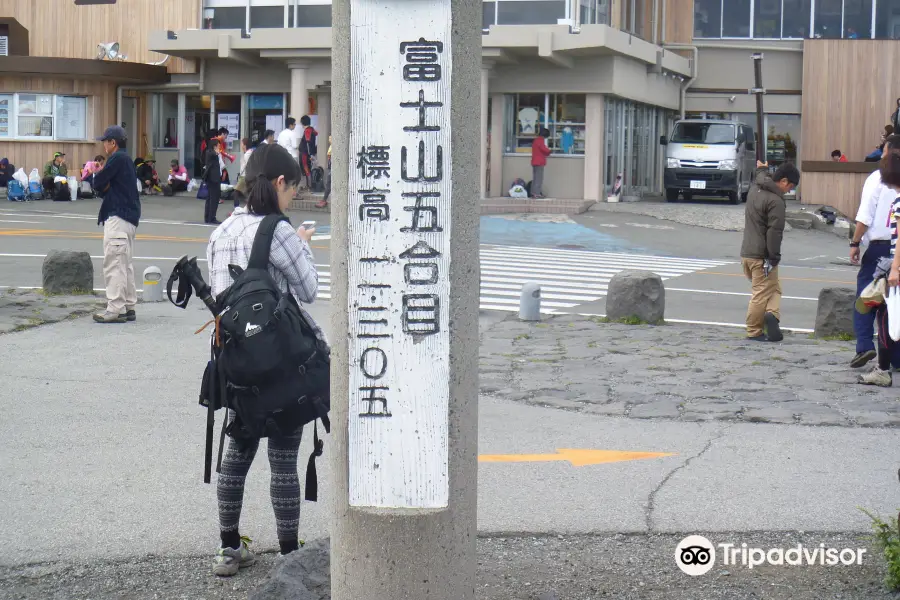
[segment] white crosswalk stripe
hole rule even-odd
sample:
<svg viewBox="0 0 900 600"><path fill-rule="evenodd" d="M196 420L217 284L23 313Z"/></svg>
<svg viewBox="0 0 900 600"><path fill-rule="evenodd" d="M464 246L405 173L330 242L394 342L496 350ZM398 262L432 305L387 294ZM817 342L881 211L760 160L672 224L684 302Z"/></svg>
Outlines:
<svg viewBox="0 0 900 600"><path fill-rule="evenodd" d="M625 270L645 270L657 273L663 280L729 264L725 261L689 259L633 254L509 246L482 245L480 254L481 272L481 289L480 306L481 310L518 311L520 293L523 283L534 282L541 284L541 311L550 314L597 300L606 295L608 283L615 274ZM331 299L331 274L329 265L317 265L319 276L319 299Z"/></svg>

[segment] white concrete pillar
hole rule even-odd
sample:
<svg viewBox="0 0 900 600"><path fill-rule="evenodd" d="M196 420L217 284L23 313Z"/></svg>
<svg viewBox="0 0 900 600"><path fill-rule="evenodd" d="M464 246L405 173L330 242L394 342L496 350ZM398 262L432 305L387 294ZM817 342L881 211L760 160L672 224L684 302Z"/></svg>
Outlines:
<svg viewBox="0 0 900 600"><path fill-rule="evenodd" d="M480 98L481 104L480 150L480 198L487 198L490 190L487 182L488 162L490 159L488 152L489 86L490 71L493 64L486 60L482 65L481 74L481 94Z"/></svg>
<svg viewBox="0 0 900 600"><path fill-rule="evenodd" d="M331 97L330 93L319 93L317 97L318 125L317 130L319 134L318 141L318 151L317 158L318 164L327 170L327 162L328 140L331 130Z"/></svg>
<svg viewBox="0 0 900 600"><path fill-rule="evenodd" d="M490 181L489 192L492 197L501 197L506 195L508 182L504 182L503 171L503 158L505 150L504 143L504 132L507 118L506 111L505 96L501 94L493 94L491 98L491 111L492 125L490 157Z"/></svg>
<svg viewBox="0 0 900 600"><path fill-rule="evenodd" d="M309 61L292 61L288 63L291 74L291 91L289 116L297 119L297 125L295 131L295 137L299 143L302 134L303 128L300 122L301 117L308 114L309 106L309 93L307 87L307 71L309 67Z"/></svg>
<svg viewBox="0 0 900 600"><path fill-rule="evenodd" d="M584 180L584 199L599 201L605 200L603 193L604 188L603 184L605 167L604 161L605 129L604 98L603 94L587 94L586 99Z"/></svg>

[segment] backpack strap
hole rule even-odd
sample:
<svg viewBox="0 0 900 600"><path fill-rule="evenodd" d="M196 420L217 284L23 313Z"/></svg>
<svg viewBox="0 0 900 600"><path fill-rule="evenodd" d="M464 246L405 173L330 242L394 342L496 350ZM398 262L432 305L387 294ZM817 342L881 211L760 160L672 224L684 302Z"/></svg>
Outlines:
<svg viewBox="0 0 900 600"><path fill-rule="evenodd" d="M257 230L248 264L248 268L266 270L268 267L271 244L274 236L274 232L280 222L285 221L290 222L288 218L281 214L268 214L261 222Z"/></svg>
<svg viewBox="0 0 900 600"><path fill-rule="evenodd" d="M314 419L313 423L314 427L314 435L313 450L309 458L306 475L305 496L305 501L317 502L317 479L316 458L323 454L324 442L319 439L316 422Z"/></svg>

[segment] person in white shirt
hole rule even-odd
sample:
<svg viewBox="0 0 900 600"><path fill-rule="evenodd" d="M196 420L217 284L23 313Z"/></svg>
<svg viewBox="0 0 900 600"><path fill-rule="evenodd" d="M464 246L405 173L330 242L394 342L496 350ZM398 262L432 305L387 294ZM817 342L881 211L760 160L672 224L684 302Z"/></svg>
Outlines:
<svg viewBox="0 0 900 600"><path fill-rule="evenodd" d="M856 227L850 246L850 259L853 264L860 265L857 280L857 297L873 281L875 270L880 259L891 256L891 228L890 219L891 207L898 193L882 183L880 170L876 170L867 179L863 188L860 205L856 219ZM856 337L856 354L850 362L851 368L861 368L876 357L874 338L875 310L863 315L854 309L853 317ZM900 154L900 135L892 135L886 139L883 159L892 153ZM892 364L896 367L900 366L900 356L892 356ZM860 260L862 244L868 247Z"/></svg>
<svg viewBox="0 0 900 600"><path fill-rule="evenodd" d="M286 121L286 128L279 134L277 144L283 147L299 162L299 142L294 132L296 125L296 119L289 117Z"/></svg>

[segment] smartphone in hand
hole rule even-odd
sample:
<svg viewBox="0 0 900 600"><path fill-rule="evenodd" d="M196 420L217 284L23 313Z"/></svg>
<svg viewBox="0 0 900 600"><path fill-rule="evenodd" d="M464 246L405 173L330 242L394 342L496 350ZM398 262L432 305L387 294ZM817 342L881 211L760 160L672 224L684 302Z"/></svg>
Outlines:
<svg viewBox="0 0 900 600"><path fill-rule="evenodd" d="M315 227L316 223L316 221L311 220L307 221L304 221L300 226L306 229L311 229Z"/></svg>

